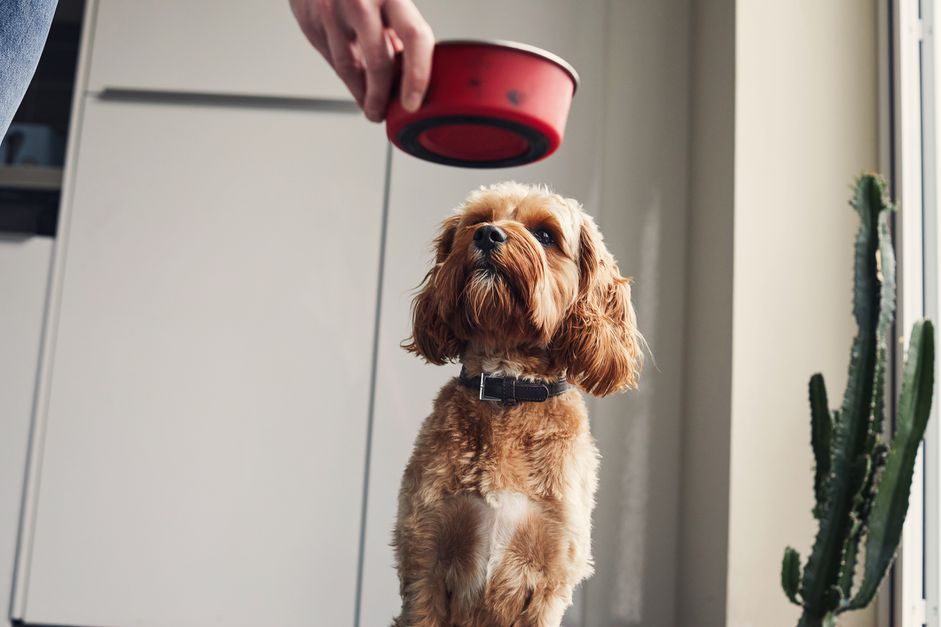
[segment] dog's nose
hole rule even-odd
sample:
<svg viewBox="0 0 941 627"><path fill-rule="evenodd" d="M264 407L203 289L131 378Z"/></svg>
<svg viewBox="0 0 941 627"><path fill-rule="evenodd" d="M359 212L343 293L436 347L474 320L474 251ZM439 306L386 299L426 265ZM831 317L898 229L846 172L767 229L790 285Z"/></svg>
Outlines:
<svg viewBox="0 0 941 627"><path fill-rule="evenodd" d="M476 247L484 252L490 252L506 241L507 237L505 232L499 227L492 225L486 225L477 229L473 238Z"/></svg>

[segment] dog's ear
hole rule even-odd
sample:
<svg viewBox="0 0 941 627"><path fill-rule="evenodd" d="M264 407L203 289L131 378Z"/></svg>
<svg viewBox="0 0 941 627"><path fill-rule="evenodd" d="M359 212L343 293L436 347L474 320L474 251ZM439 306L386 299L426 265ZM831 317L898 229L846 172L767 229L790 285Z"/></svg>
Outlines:
<svg viewBox="0 0 941 627"><path fill-rule="evenodd" d="M630 280L621 276L615 260L605 246L598 228L589 215L583 213L579 242L579 293L576 301L553 341L553 350L557 359L566 369L569 380L593 395L602 396L627 388L636 388L643 361L643 357L631 296Z"/></svg>
<svg viewBox="0 0 941 627"><path fill-rule="evenodd" d="M455 215L445 219L434 243L435 253L435 263L426 275L412 304L412 336L402 345L406 350L416 354L432 364L441 365L460 356L462 346L440 313L444 305L440 299L451 295L443 294L438 283L438 278L441 267L451 251L461 216Z"/></svg>

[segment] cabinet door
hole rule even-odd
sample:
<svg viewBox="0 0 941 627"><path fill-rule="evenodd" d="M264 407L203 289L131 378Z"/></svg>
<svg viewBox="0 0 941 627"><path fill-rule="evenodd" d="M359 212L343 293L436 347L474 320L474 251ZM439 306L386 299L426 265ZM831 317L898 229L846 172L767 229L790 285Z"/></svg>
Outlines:
<svg viewBox="0 0 941 627"><path fill-rule="evenodd" d="M590 213L597 215L600 208L592 203L598 198L603 88L603 3L532 0L509 2L486 0L439 2L432 0L417 3L439 38L464 36L513 39L546 47L573 63L583 78L574 101L563 147L545 162L519 168L495 170L472 170L447 167L420 161L398 151L394 153L390 180L389 214L379 338L373 443L370 468L360 624L364 627L387 624L400 606L391 540L400 479L422 420L429 414L438 389L461 369L458 365L431 366L401 349L399 343L410 334L410 301L414 290L429 269L432 258L431 241L441 220L477 186L507 180L549 184L563 194L581 199ZM571 613L564 624L572 626L581 624L577 613Z"/></svg>
<svg viewBox="0 0 941 627"><path fill-rule="evenodd" d="M89 97L84 110L73 193L61 232L65 258L58 268L58 314L49 329L55 343L42 381L44 440L30 486L34 531L26 546L29 563L21 572L19 612L28 623L127 627L348 625L353 621L373 335L375 320L386 147L382 131L350 113L103 101Z"/></svg>
<svg viewBox="0 0 941 627"><path fill-rule="evenodd" d="M108 88L294 97L353 99L330 67L306 40L294 18L287 0L239 0L233 3L222 0L98 0L94 23L94 33L88 89L96 91Z"/></svg>
<svg viewBox="0 0 941 627"><path fill-rule="evenodd" d="M29 433L34 399L37 367L40 351L41 331L48 281L52 240L40 237L27 237L0 233L0 322L0 404L0 602L4 608L9 606L8 594L11 588L24 475L26 465ZM9 625L5 612L0 624Z"/></svg>

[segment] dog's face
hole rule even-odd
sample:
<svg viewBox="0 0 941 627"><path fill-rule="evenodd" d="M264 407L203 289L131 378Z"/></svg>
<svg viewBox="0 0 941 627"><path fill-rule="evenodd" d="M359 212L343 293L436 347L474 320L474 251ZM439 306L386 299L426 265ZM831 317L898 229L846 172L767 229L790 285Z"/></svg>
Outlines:
<svg viewBox="0 0 941 627"><path fill-rule="evenodd" d="M435 244L436 259L413 304L413 336L405 348L438 365L460 357L469 346L489 354L545 351L552 363L567 372L569 379L594 395L603 395L628 387L635 387L642 362L628 280L622 277L595 224L577 203L541 188L505 182L475 191L455 214L445 220Z"/></svg>

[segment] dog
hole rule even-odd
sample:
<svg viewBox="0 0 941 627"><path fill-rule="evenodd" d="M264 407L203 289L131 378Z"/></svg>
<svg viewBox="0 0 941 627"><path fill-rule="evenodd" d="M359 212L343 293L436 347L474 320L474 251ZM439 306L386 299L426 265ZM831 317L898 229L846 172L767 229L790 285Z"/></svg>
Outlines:
<svg viewBox="0 0 941 627"><path fill-rule="evenodd" d="M509 182L479 188L443 223L435 243L435 261L413 300L413 333L402 346L432 364L461 361L462 373L443 387L420 431L402 480L393 540L403 607L393 627L559 627L575 586L593 572L590 532L599 457L580 390L600 396L636 386L643 361L643 339L637 331L629 279L623 278L596 225L579 203L539 187Z"/></svg>

